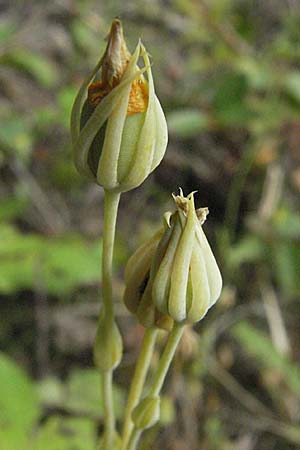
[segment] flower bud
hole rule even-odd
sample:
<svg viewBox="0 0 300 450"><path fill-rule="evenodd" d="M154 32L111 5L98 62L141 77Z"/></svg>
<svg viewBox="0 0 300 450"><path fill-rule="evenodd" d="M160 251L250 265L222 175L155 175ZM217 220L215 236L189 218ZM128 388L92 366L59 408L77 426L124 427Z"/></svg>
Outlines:
<svg viewBox="0 0 300 450"><path fill-rule="evenodd" d="M99 320L97 334L94 347L94 362L96 367L103 371L111 370L118 366L121 360L123 351L122 340L119 330L115 321L104 312L101 312Z"/></svg>
<svg viewBox="0 0 300 450"><path fill-rule="evenodd" d="M208 212L207 207L195 211L193 192L188 197L184 197L181 191L179 196L173 196L177 209L174 213L166 213L164 217L164 228L157 233L151 240L139 248L129 260L125 273L126 287L124 297L124 301L129 310L134 313L145 326L150 326L154 324L162 327L162 321L167 324L166 328L170 329L173 320L177 322L187 321L193 323L202 319L210 307L216 302L220 295L222 286L222 280L220 272L202 228Z"/></svg>
<svg viewBox="0 0 300 450"><path fill-rule="evenodd" d="M129 311L136 315L141 324L147 327L155 326L159 328L171 330L173 322L168 315L159 313L152 300L152 294L151 290L152 284L151 275L154 271L156 267L160 262L163 254L167 239L161 240L166 228L168 236L168 228L165 222L165 227L160 230L148 241L140 247L129 259L125 269L125 290L123 299L125 304Z"/></svg>
<svg viewBox="0 0 300 450"><path fill-rule="evenodd" d="M153 302L158 310L168 315L176 322L188 321L193 323L202 319L212 305L216 302L220 295L222 286L222 278L218 267L202 228L208 212L207 207L195 211L193 192L186 198L180 190L180 196L173 196L178 211L171 215L169 222L171 233L164 256L156 272L153 276L152 295Z"/></svg>
<svg viewBox="0 0 300 450"><path fill-rule="evenodd" d="M165 152L167 143L167 127L165 118L159 102L155 94L154 86L149 58L143 45L139 42L133 54L129 53L123 35L121 22L116 18L112 24L105 53L95 68L83 83L74 103L71 116L71 130L75 164L79 172L85 175L108 190L124 192L134 188L141 184L160 162ZM140 70L137 64L140 56L146 65Z"/></svg>
<svg viewBox="0 0 300 450"><path fill-rule="evenodd" d="M138 404L133 411L132 415L132 419L134 424L136 428L141 429L146 429L151 427L155 425L158 421L160 417L160 397L156 396L154 397L147 397Z"/></svg>

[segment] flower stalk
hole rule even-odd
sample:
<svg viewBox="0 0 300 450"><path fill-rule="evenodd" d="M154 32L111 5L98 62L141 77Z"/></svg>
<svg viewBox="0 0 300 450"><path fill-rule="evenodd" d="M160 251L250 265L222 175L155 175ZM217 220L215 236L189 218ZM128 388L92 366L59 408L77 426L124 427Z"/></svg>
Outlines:
<svg viewBox="0 0 300 450"><path fill-rule="evenodd" d="M108 450L113 448L115 439L115 419L113 401L113 370L111 369L102 373L102 393L104 409L105 426L103 440L103 450Z"/></svg>
<svg viewBox="0 0 300 450"><path fill-rule="evenodd" d="M113 316L112 280L113 278L112 274L113 256L115 235L118 207L120 199L120 193L105 191L104 202L104 214L103 237L102 264L102 283L103 301L107 314Z"/></svg>
<svg viewBox="0 0 300 450"><path fill-rule="evenodd" d="M104 419L105 427L103 445L103 450L109 450L113 448L115 437L115 419L113 401L113 370L120 362L122 355L122 339L115 321L114 315L113 292L113 275L112 271L115 234L118 207L120 198L120 194L105 191L102 260L102 289L103 305L99 320L98 331L94 348L94 358L95 364L102 373L102 394L104 409Z"/></svg>
<svg viewBox="0 0 300 450"><path fill-rule="evenodd" d="M143 388L152 357L153 351L157 336L158 330L155 328L150 328L145 330L145 332L135 370L131 383L126 406L122 437L122 445L121 450L126 450L130 436L134 426L131 416L133 410L138 403L140 399Z"/></svg>
<svg viewBox="0 0 300 450"><path fill-rule="evenodd" d="M159 403L161 390L167 374L183 332L184 327L184 323L177 323L175 322L171 331L169 334L167 342L157 367L151 384L146 396L137 406L133 411L132 417L134 422L128 443L128 447L124 447L124 450L136 450L138 442L144 430L154 425L159 420L160 414Z"/></svg>
<svg viewBox="0 0 300 450"><path fill-rule="evenodd" d="M184 328L184 324L175 322L171 331L168 338L167 343L164 350L155 373L153 380L148 393L148 397L154 397L160 395L161 390L168 371L171 363L174 357L175 352L181 338Z"/></svg>

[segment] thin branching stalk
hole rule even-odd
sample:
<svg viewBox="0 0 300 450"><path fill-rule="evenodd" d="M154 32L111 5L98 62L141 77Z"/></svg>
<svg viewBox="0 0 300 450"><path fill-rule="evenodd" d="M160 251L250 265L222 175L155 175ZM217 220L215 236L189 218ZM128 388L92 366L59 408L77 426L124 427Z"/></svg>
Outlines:
<svg viewBox="0 0 300 450"><path fill-rule="evenodd" d="M134 428L131 434L129 442L126 450L136 450L138 442L141 436L142 432L142 430L135 428Z"/></svg>
<svg viewBox="0 0 300 450"><path fill-rule="evenodd" d="M178 323L175 322L171 332L170 333L164 350L155 373L154 378L149 390L148 394L151 398L159 395L162 387L169 368L174 356L177 347L182 335L184 327L184 324Z"/></svg>
<svg viewBox="0 0 300 450"><path fill-rule="evenodd" d="M149 367L158 331L156 328L148 328L145 332L134 374L131 384L125 411L125 415L122 436L122 445L121 450L125 450L128 444L129 438L134 425L131 419L131 414L134 408L139 402Z"/></svg>
<svg viewBox="0 0 300 450"><path fill-rule="evenodd" d="M175 323L170 333L165 347L162 355L159 362L152 382L149 390L146 397L154 397L159 396L165 379L169 368L173 359L175 352L182 335L184 327L184 323ZM126 450L136 450L138 442L142 434L143 430L134 427L131 433L129 441L127 448L125 447Z"/></svg>

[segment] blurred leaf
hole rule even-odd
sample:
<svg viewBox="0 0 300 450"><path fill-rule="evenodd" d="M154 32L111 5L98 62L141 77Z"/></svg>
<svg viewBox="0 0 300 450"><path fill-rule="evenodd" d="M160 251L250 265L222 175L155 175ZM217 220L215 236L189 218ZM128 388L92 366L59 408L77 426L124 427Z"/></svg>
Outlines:
<svg viewBox="0 0 300 450"><path fill-rule="evenodd" d="M36 384L36 390L38 394L40 402L44 405L49 408L53 407L54 408L59 406L63 407L63 403L65 399L64 386L62 382L58 378L52 377L44 378Z"/></svg>
<svg viewBox="0 0 300 450"><path fill-rule="evenodd" d="M236 73L224 75L220 80L219 78L213 102L214 112L217 119L221 124L226 126L241 125L246 125L249 120L253 117L253 113L247 104L246 99L246 95L248 91L248 86L246 77L241 74L237 74Z"/></svg>
<svg viewBox="0 0 300 450"><path fill-rule="evenodd" d="M0 278L0 292L10 293L21 288L29 288L35 285L36 281L35 276L35 269L37 266L36 259L36 255L40 247L41 240L38 236L30 235L22 236L24 235L18 233L14 228L7 225L0 225L0 234L1 238L0 243L0 261L1 265Z"/></svg>
<svg viewBox="0 0 300 450"><path fill-rule="evenodd" d="M297 295L300 289L300 279L299 275L300 259L300 246L299 242L300 236L300 220L299 215L292 212L286 207L280 207L274 216L272 222L272 227L278 238L271 247L272 255L272 264L273 270L276 275L282 291L287 295ZM291 241L292 238L295 242Z"/></svg>
<svg viewBox="0 0 300 450"><path fill-rule="evenodd" d="M72 26L71 31L77 45L87 51L90 51L96 54L102 54L103 49L99 48L99 39L95 32L93 32L91 28L85 23L81 20L74 19L72 22Z"/></svg>
<svg viewBox="0 0 300 450"><path fill-rule="evenodd" d="M1 264L0 281L0 292L11 293L23 288L35 289L38 284L44 285L48 292L58 295L69 291L80 285L98 282L101 264L101 247L99 242L87 242L81 236L71 235L56 237L45 237L32 234L24 235L18 232L12 227L5 225L0 225L0 260Z"/></svg>
<svg viewBox="0 0 300 450"><path fill-rule="evenodd" d="M228 446L229 443L226 436L226 432L223 426L222 420L214 415L213 417L208 417L208 418L205 424L205 431L207 435L208 440L211 447L209 448L220 450L229 450L231 446Z"/></svg>
<svg viewBox="0 0 300 450"><path fill-rule="evenodd" d="M283 83L283 87L285 88L286 93L288 93L295 101L300 102L300 75L298 72L292 71L294 72L289 72L286 76Z"/></svg>
<svg viewBox="0 0 300 450"><path fill-rule="evenodd" d="M96 446L95 444L96 438L96 429L95 425L91 420L83 418L70 418L55 416L48 418L48 419L39 430L35 443L30 445L32 450L95 450Z"/></svg>
<svg viewBox="0 0 300 450"><path fill-rule="evenodd" d="M43 86L48 87L52 87L56 83L57 79L57 69L54 63L44 56L32 51L28 50L24 48L15 48L12 50L3 57L3 62L17 67L24 70L31 75Z"/></svg>
<svg viewBox="0 0 300 450"><path fill-rule="evenodd" d="M91 415L97 417L103 414L103 404L101 386L101 376L96 369L77 369L72 371L67 382L65 406L74 413ZM114 387L114 397L115 413L117 418L121 418L124 412L125 400L125 394L116 384Z"/></svg>
<svg viewBox="0 0 300 450"><path fill-rule="evenodd" d="M66 128L69 128L70 116L71 111L77 91L77 88L68 86L58 93L58 104L60 108L60 118Z"/></svg>
<svg viewBox="0 0 300 450"><path fill-rule="evenodd" d="M51 105L45 105L40 107L36 107L33 113L34 124L38 130L42 130L43 133L46 133L50 126L60 121L60 115L56 108L55 108Z"/></svg>
<svg viewBox="0 0 300 450"><path fill-rule="evenodd" d="M49 238L44 241L44 250L41 254L41 262L43 265L43 272L41 274L49 292L58 294L64 292L66 292L79 285L98 282L101 264L101 249L99 243L87 243L80 237L70 235L62 238Z"/></svg>
<svg viewBox="0 0 300 450"><path fill-rule="evenodd" d="M255 262L259 260L264 256L265 252L265 246L262 240L257 237L253 235L246 235L236 244L228 250L228 256L227 254L228 261L228 265L233 269L239 268L240 264Z"/></svg>
<svg viewBox="0 0 300 450"><path fill-rule="evenodd" d="M16 218L21 216L26 209L28 202L26 198L16 197L12 197L12 196L6 199L0 200L0 221L9 220Z"/></svg>
<svg viewBox="0 0 300 450"><path fill-rule="evenodd" d="M79 175L74 165L70 164L70 160L66 160L65 155L58 155L54 155L56 156L52 159L53 164L51 172L49 175L49 182L56 185L55 186L63 192L74 192L71 190L78 186L82 186L84 181Z"/></svg>
<svg viewBox="0 0 300 450"><path fill-rule="evenodd" d="M26 121L17 117L13 116L7 117L1 117L0 138L0 145L4 147L4 148L16 150L26 156L28 152L31 148L33 140L32 133L30 128Z"/></svg>
<svg viewBox="0 0 300 450"><path fill-rule="evenodd" d="M290 361L289 359L278 352L273 345L269 337L246 322L241 322L233 328L232 332L235 337L248 353L256 359L261 367L273 370L278 370L285 381L287 386L298 396L300 391L300 366Z"/></svg>
<svg viewBox="0 0 300 450"><path fill-rule="evenodd" d="M40 413L38 398L33 385L21 368L20 368L10 359L4 353L0 353L0 428L4 431L8 428L21 436L30 431L33 425L36 421ZM0 448L7 450L2 444ZM15 448L20 448L19 446Z"/></svg>
<svg viewBox="0 0 300 450"><path fill-rule="evenodd" d="M271 68L262 61L261 61L256 58L244 57L238 59L236 65L239 70L246 78L248 85L254 89L262 90L271 88L273 84L275 74L272 72Z"/></svg>
<svg viewBox="0 0 300 450"><path fill-rule="evenodd" d="M271 132L272 134L277 133L280 128L285 121L289 120L289 117L291 117L291 112L287 104L283 99L282 96L277 95L274 91L266 101L266 97L257 97L252 103L252 107L255 112L255 117L251 120L251 124L249 124L251 132L255 135L259 135L266 136Z"/></svg>
<svg viewBox="0 0 300 450"><path fill-rule="evenodd" d="M0 24L0 42L3 43L7 40L12 38L16 30L16 24L8 21L1 21Z"/></svg>
<svg viewBox="0 0 300 450"><path fill-rule="evenodd" d="M281 207L276 213L273 219L272 225L276 231L280 236L284 238L289 239L293 238L298 239L300 238L300 218L299 214L295 214L287 208Z"/></svg>
<svg viewBox="0 0 300 450"><path fill-rule="evenodd" d="M168 114L167 119L169 131L176 136L183 138L187 138L192 137L198 134L207 129L208 125L208 120L206 115L202 112L197 110L189 109L181 109L183 110L174 111Z"/></svg>
<svg viewBox="0 0 300 450"><path fill-rule="evenodd" d="M18 429L16 430L14 426L8 425L2 426L1 424L0 431L0 449L11 450L21 449L24 450L32 450L32 447L30 447L28 442L28 438L24 430Z"/></svg>
<svg viewBox="0 0 300 450"><path fill-rule="evenodd" d="M280 286L285 295L293 295L297 296L299 292L300 288L299 268L300 266L300 245L294 245L289 242L278 240L272 247L272 253L273 257L271 261L271 264L278 280Z"/></svg>

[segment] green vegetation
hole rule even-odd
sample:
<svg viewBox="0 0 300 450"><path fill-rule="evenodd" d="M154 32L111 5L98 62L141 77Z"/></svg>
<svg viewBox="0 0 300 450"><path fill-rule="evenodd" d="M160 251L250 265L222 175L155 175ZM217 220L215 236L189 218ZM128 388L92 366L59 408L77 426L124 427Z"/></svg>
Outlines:
<svg viewBox="0 0 300 450"><path fill-rule="evenodd" d="M300 447L299 400L300 241L299 195L300 191L299 125L300 105L300 8L297 2L262 2L227 0L178 0L174 2L103 2L90 0L53 2L11 2L3 0L0 28L1 95L0 118L0 404L0 450L96 450L96 437L103 426L100 382L92 361L92 347L97 325L102 246L102 191L79 176L73 165L69 132L69 118L73 101L80 84L105 48L104 36L113 17L121 16L131 51L140 35L152 57L156 91L167 116L170 140L166 156L160 168L138 189L122 196L117 234L114 287L119 301L123 292L123 267L129 255L157 229L170 192L182 187L185 193L198 187L197 207L209 206L210 214L205 230L220 266L224 282L222 298L202 322L184 335L165 389L161 415L166 430L159 434L156 427L146 431L142 449L203 450L296 450ZM118 301L116 313L125 342L125 358L115 378L114 398L118 427L124 413L125 395L142 334L140 327Z"/></svg>

